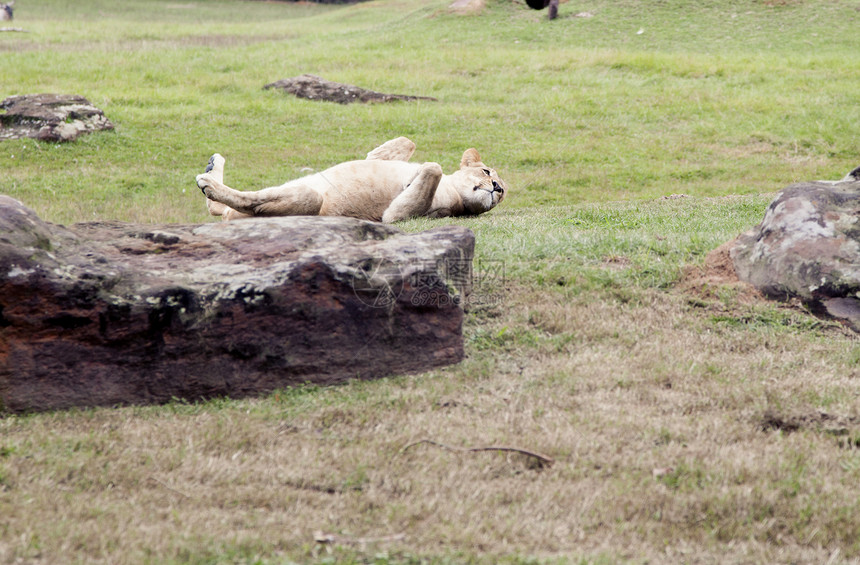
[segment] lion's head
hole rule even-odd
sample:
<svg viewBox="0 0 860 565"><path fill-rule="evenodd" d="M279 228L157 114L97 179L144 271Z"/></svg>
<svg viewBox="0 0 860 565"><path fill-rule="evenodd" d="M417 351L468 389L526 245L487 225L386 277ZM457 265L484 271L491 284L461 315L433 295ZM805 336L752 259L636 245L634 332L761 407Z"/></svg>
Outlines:
<svg viewBox="0 0 860 565"><path fill-rule="evenodd" d="M461 162L460 169L451 175L454 187L462 199L466 214L480 214L493 208L503 200L508 189L507 185L498 175L495 170L483 164L480 155L473 147L464 152Z"/></svg>

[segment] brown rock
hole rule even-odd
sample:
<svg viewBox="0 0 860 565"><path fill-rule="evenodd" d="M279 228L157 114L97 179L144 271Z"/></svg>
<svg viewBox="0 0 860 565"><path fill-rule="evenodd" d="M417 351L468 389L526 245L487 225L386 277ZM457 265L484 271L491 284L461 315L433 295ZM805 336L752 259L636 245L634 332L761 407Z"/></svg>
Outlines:
<svg viewBox="0 0 860 565"><path fill-rule="evenodd" d="M461 301L470 293L474 235L465 228L449 226L409 235L389 226L346 218L324 217L261 218L218 224L149 226L115 223L78 224L68 228L46 223L18 201L0 195L0 412L19 412L83 406L165 402L173 398L194 400L224 395L242 397L305 382L326 384L423 370L458 362L463 358Z"/></svg>
<svg viewBox="0 0 860 565"><path fill-rule="evenodd" d="M277 88L301 98L313 100L329 101L344 104L355 102L367 103L373 102L409 101L420 100L437 101L431 97L381 93L347 84L328 81L315 75L304 74L299 76L281 80L265 85L264 89Z"/></svg>
<svg viewBox="0 0 860 565"><path fill-rule="evenodd" d="M14 96L7 98L0 103L0 140L8 139L33 138L43 141L71 141L83 134L98 130L113 129L113 125L104 115L103 111L95 107L84 97L73 95L39 94Z"/></svg>

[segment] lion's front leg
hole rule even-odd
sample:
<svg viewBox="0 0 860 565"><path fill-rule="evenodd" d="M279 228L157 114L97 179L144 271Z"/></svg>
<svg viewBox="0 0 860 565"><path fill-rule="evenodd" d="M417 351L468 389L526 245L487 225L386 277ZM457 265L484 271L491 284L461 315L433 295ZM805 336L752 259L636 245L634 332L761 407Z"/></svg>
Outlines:
<svg viewBox="0 0 860 565"><path fill-rule="evenodd" d="M409 184L391 203L383 214L382 219L383 223L390 223L424 215L429 211L443 173L441 166L436 163L429 162L422 165L417 174Z"/></svg>

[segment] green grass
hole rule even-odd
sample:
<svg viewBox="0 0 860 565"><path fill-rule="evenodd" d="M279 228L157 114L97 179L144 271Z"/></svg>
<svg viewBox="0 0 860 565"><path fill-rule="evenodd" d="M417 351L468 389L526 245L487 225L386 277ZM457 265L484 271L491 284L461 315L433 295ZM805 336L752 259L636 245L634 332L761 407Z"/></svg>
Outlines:
<svg viewBox="0 0 860 565"><path fill-rule="evenodd" d="M5 49L4 90L9 94L51 91L82 93L105 110L118 129L72 146L57 147L29 142L5 142L0 160L5 172L4 191L25 201L50 220L65 222L107 217L157 222L205 219L192 179L215 150L228 157L228 177L240 188L277 184L306 166L317 168L364 153L380 141L401 134L414 138L420 148L416 158L438 160L449 170L465 148L473 144L514 186L507 208L649 199L679 191L699 197L770 192L794 180L839 177L855 165L860 151L853 126L860 118L854 99L860 85L852 22L857 12L846 3L807 2L778 8L755 2L647 6L634 2L595 2L575 6L596 15L587 19L571 17L571 4L553 24L516 4L493 3L482 16L462 17L447 14L442 3L427 1L335 8L265 3L208 2L204 3L133 2L129 11L117 4L82 5L48 2L18 9L18 20L31 34L0 34L0 49ZM361 107L324 105L260 90L265 83L304 72L385 91L433 95L442 102Z"/></svg>
<svg viewBox="0 0 860 565"><path fill-rule="evenodd" d="M591 204L576 206L542 206L529 209L507 209L506 202L494 212L483 217L464 219L433 220L419 219L403 223L407 229L425 229L445 223L454 223L473 228L480 236L477 249L477 260L503 262L505 275L511 279L540 285L569 287L574 292L591 290L602 287L622 287L667 288L675 282L684 266L701 263L707 253L760 221L764 209L773 195L763 195L743 198L701 199L696 198ZM623 268L607 269L607 261Z"/></svg>
<svg viewBox="0 0 860 565"><path fill-rule="evenodd" d="M442 0L381 0L343 7L278 2L137 0L132 2L44 0L17 4L14 23L30 33L0 33L0 96L39 92L80 93L102 108L117 127L62 146L24 140L0 142L0 192L19 199L50 221L210 222L194 180L214 151L226 155L228 184L256 189L363 154L385 140L404 134L418 143L417 160L434 160L450 171L473 145L513 188L503 205L480 217L402 222L410 232L456 222L477 234L476 269L482 278L464 328L468 359L444 370L329 388L308 385L259 398L0 417L0 562L141 563L398 563L835 562L860 558L860 465L857 454L860 345L855 335L794 305L765 302L737 285L695 279L709 252L759 221L774 192L794 181L841 177L860 162L860 69L857 3L819 0L644 1L570 0L553 23L517 2L490 1L480 15L454 16ZM438 102L340 106L296 99L262 88L266 83L307 72L381 91L434 96ZM422 437L455 446L513 445L550 455L556 464L541 470L517 455L451 452L425 445L401 449Z"/></svg>

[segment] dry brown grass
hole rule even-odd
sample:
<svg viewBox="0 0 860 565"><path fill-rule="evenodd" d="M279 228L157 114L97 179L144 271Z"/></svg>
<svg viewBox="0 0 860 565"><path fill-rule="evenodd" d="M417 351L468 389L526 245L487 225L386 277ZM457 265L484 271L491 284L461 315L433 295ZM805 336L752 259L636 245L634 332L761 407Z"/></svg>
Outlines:
<svg viewBox="0 0 860 565"><path fill-rule="evenodd" d="M666 562L824 562L832 557L856 559L860 554L857 502L860 492L857 338L832 324L817 322L798 310L738 299L732 288L715 286L712 293L640 291L622 301L523 289L508 294L508 305L474 312L467 328L470 359L449 370L336 388L284 391L259 400L64 413L0 419L0 562L255 562L290 558L306 562L329 555L341 561L369 559L385 551L384 563L450 556L456 562L521 557ZM550 455L556 462L548 468L519 453L452 452L427 443L401 449L421 438L462 447L509 445Z"/></svg>
<svg viewBox="0 0 860 565"><path fill-rule="evenodd" d="M434 160L454 146L486 148L516 187L503 207L477 219L457 219L476 230L482 259L505 259L511 286L502 308L475 308L465 328L469 359L443 371L334 388L285 391L255 400L57 413L0 419L0 563L272 563L325 560L387 563L552 561L732 563L842 562L860 559L860 428L858 424L859 338L791 306L769 305L732 281L693 271L671 292L677 269L760 220L768 199L741 196L702 201L701 197L776 190L797 179L839 178L856 165L856 11L845 2L760 1L750 3L598 1L564 8L568 16L584 8L596 17L553 22L515 2L488 2L478 19L447 15L448 2L370 1L345 10L289 4L298 19L311 10L321 16L289 22L285 3L219 2L198 10L189 2L23 2L17 15L32 33L4 35L2 76L20 92L63 91L85 94L120 125L115 132L56 149L27 141L3 147L0 183L50 221L191 222L206 219L192 181L213 150L229 153L239 184L262 187L306 166L328 166L393 133L413 136ZM266 82L310 70L386 89L415 84L444 103L344 109L261 92ZM517 453L453 452L428 443L402 448L424 438L458 447L513 446L549 455L555 464L541 467L530 457Z"/></svg>

